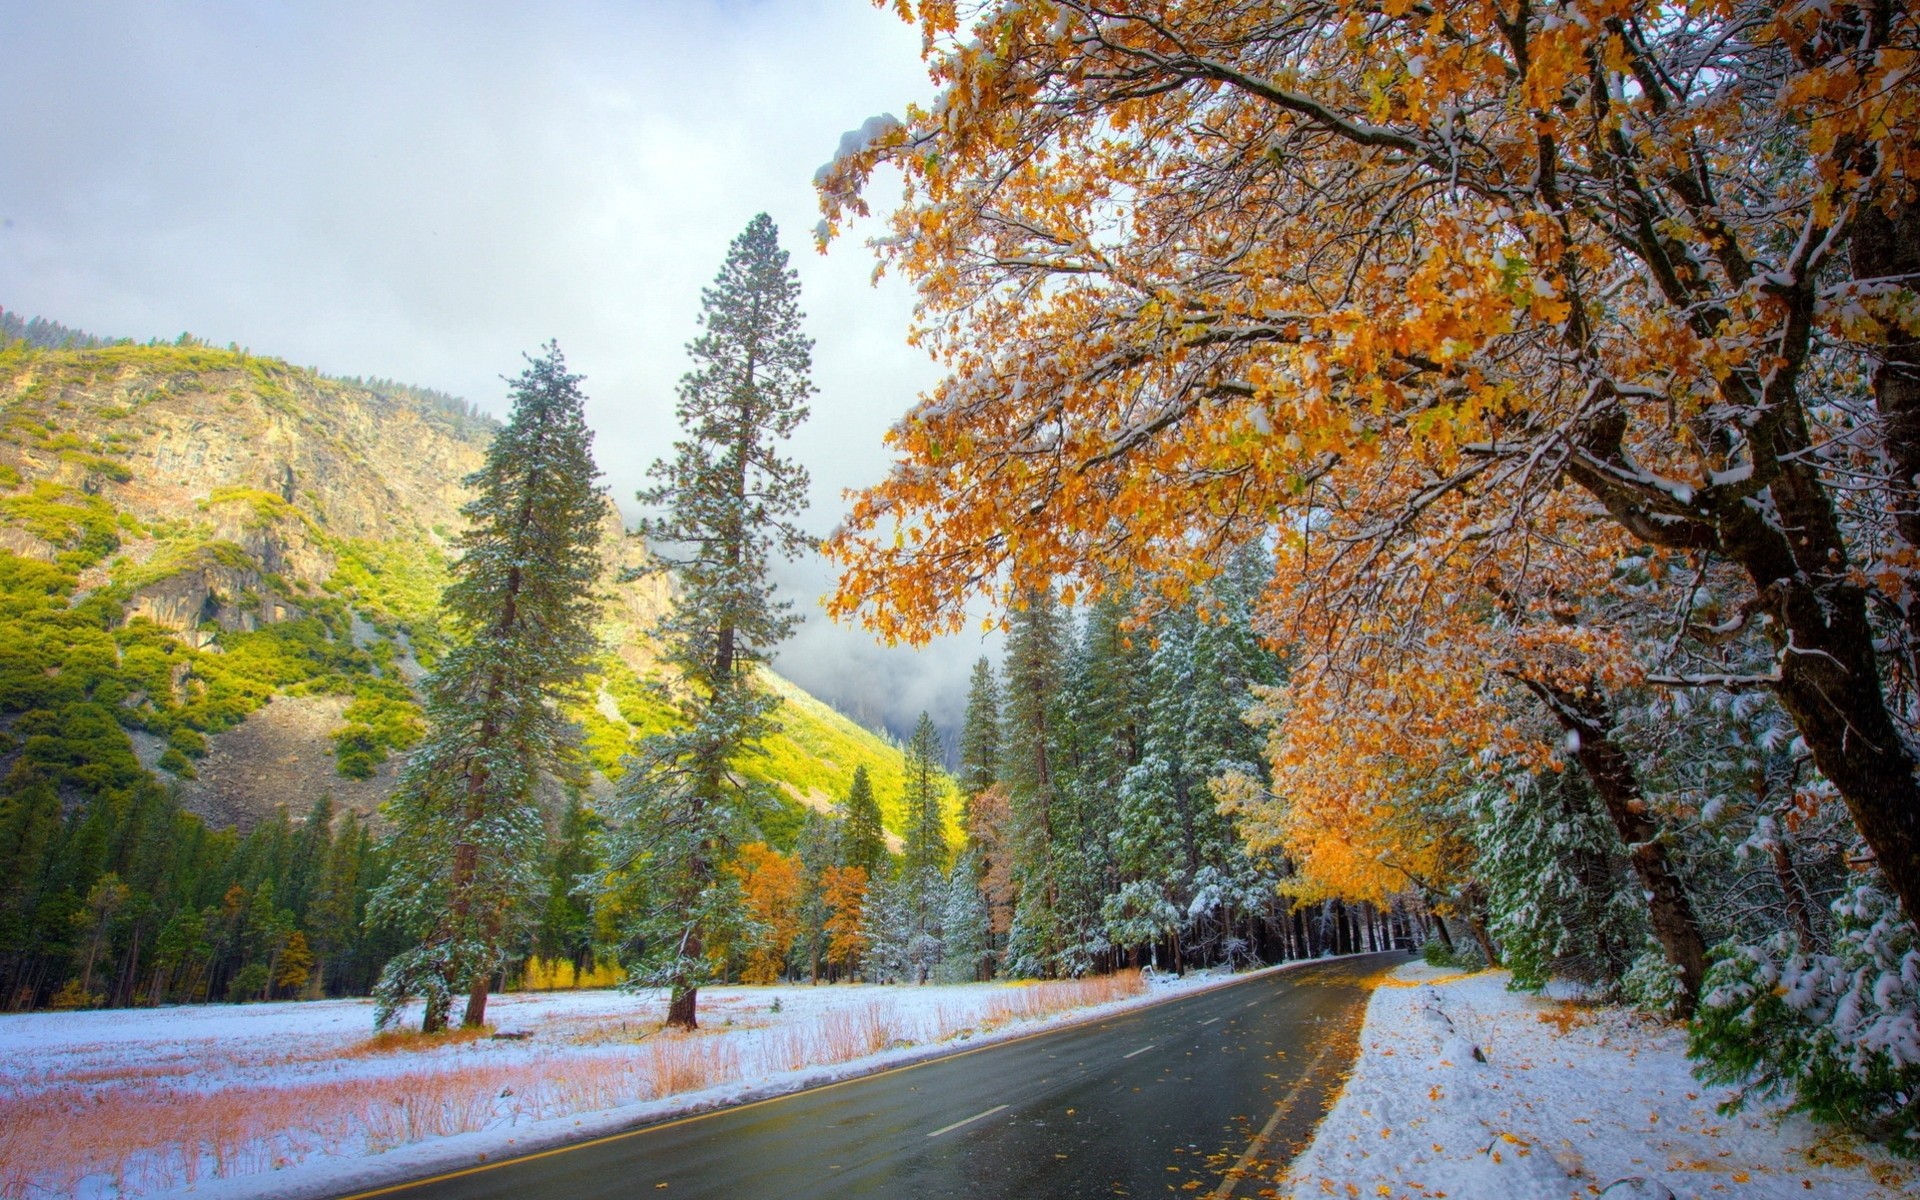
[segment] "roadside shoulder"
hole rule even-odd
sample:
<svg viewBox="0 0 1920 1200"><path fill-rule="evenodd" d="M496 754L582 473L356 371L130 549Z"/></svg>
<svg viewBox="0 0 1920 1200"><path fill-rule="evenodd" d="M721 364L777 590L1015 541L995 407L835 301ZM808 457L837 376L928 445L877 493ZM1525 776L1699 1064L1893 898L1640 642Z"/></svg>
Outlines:
<svg viewBox="0 0 1920 1200"><path fill-rule="evenodd" d="M1299 1200L1335 1195L1563 1200L1569 1196L1737 1196L1759 1200L1816 1195L1843 1200L1892 1200L1912 1194L1920 1173L1876 1147L1848 1144L1798 1116L1756 1110L1725 1117L1715 1111L1732 1093L1692 1079L1680 1028L1619 1008L1585 1006L1509 991L1504 970L1465 974L1409 963L1395 970L1370 999L1359 1060L1334 1108L1288 1172L1289 1194Z"/></svg>

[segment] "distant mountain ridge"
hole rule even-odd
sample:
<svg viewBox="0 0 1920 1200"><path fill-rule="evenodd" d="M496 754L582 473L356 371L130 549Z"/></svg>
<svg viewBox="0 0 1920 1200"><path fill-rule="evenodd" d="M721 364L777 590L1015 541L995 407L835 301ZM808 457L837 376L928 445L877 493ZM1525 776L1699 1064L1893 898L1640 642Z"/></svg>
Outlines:
<svg viewBox="0 0 1920 1200"><path fill-rule="evenodd" d="M411 686L446 646L436 607L466 493L460 481L478 466L497 424L462 399L389 381L333 378L231 347L111 342L51 322L0 315L0 779L54 778L70 804L125 786L135 771L178 788L183 807L215 825L247 826L279 807L300 813L322 791L365 814L378 807L422 727ZM793 803L766 823L775 842L789 841L801 804L822 806L843 795L856 765L868 765L891 827L900 825L898 749L782 680L769 681L783 695L786 730L748 771L781 785ZM606 585L605 653L589 699L575 715L596 768L611 775L632 735L660 727L669 717L646 682L657 670L644 632L672 600L663 575L614 584ZM610 514L603 550L614 568L643 564L646 550Z"/></svg>

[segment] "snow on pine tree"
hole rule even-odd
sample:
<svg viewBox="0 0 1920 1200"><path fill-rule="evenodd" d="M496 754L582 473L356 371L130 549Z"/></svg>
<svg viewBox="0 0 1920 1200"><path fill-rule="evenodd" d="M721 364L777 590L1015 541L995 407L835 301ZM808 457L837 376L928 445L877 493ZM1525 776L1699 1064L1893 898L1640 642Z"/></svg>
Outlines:
<svg viewBox="0 0 1920 1200"><path fill-rule="evenodd" d="M557 345L550 343L513 384L511 412L480 469L464 481L477 495L461 510L470 525L456 542L460 553L441 601L456 644L423 683L430 734L408 762L397 791L386 805L393 865L374 902L379 919L412 932L420 941L388 962L376 986L376 1022L384 1027L409 997L425 998L424 1031L444 1029L456 991L467 990L464 1025L483 1024L491 977L501 964L503 946L540 886L546 826L533 793L541 771L570 776L577 762L575 742L559 706L574 695L595 650L596 585L604 569L597 550L608 502L598 486L578 375L569 374Z"/></svg>
<svg viewBox="0 0 1920 1200"><path fill-rule="evenodd" d="M988 905L980 886L983 864L980 851L970 848L958 858L948 878L941 926L944 955L939 971L940 981L950 983L970 983L984 979L991 947Z"/></svg>
<svg viewBox="0 0 1920 1200"><path fill-rule="evenodd" d="M905 809L907 825L900 883L911 929L909 956L914 981L925 982L937 971L942 955L942 926L946 905L948 848L942 802L947 783L940 767L941 740L928 714L922 712L905 752Z"/></svg>
<svg viewBox="0 0 1920 1200"><path fill-rule="evenodd" d="M1163 939L1177 969L1192 955L1223 949L1234 913L1247 914L1251 897L1272 896L1273 879L1250 859L1230 819L1219 811L1210 781L1230 774L1265 779L1257 732L1242 720L1257 687L1280 681L1280 665L1253 631L1251 607L1266 565L1254 550L1243 553L1192 602L1160 615L1153 627L1154 648L1145 669L1147 699L1139 760L1118 786L1113 841L1122 886L1107 903L1111 935L1137 959L1141 938L1151 938L1156 958Z"/></svg>
<svg viewBox="0 0 1920 1200"><path fill-rule="evenodd" d="M861 967L865 981L872 983L900 983L915 977L914 949L915 933L909 900L903 881L880 876L875 878L865 898L862 931L865 944Z"/></svg>
<svg viewBox="0 0 1920 1200"><path fill-rule="evenodd" d="M1616 991L1650 932L1617 835L1599 808L1583 772L1572 769L1492 780L1466 797L1470 837L1478 853L1477 875L1486 888L1491 930L1516 987L1538 990L1555 974L1596 986L1603 994Z"/></svg>
<svg viewBox="0 0 1920 1200"><path fill-rule="evenodd" d="M1003 776L1009 796L1009 841L1013 913L1001 971L1011 977L1033 977L1052 973L1063 941L1057 917L1058 887L1055 876L1053 810L1059 798L1063 691L1070 630L1050 589L1027 594L1007 615L1003 752Z"/></svg>
<svg viewBox="0 0 1920 1200"><path fill-rule="evenodd" d="M676 604L654 630L679 686L661 690L678 714L678 727L645 739L627 762L615 805L622 823L610 843L608 872L626 872L639 894L627 934L639 949L630 982L670 988L669 1026L696 1028L698 986L714 977L706 947L735 929L740 919L736 883L725 869L758 807L775 803L769 788L745 778L738 766L777 727L770 716L778 700L755 682L758 669L796 624L790 604L773 600L769 566L772 556L795 557L815 544L794 522L806 503L807 472L778 451L808 414L811 340L801 333L797 278L771 219L760 213L733 242L714 285L703 291L702 332L688 348L697 366L680 381L676 413L684 435L671 460L656 461L639 499L661 513L642 524L660 569L673 569L680 586Z"/></svg>

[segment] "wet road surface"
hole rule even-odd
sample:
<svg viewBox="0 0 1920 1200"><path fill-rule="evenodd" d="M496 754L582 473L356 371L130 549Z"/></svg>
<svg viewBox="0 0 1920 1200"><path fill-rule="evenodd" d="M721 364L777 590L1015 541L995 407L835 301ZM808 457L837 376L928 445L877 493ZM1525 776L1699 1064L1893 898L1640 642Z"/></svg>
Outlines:
<svg viewBox="0 0 1920 1200"><path fill-rule="evenodd" d="M663 1123L550 1151L356 1195L426 1200L579 1200L647 1196L669 1200L887 1197L1000 1199L1183 1195L1250 1198L1273 1194L1272 1175L1305 1145L1351 1065L1368 995L1385 969L1405 961L1405 954L1386 953L1317 962L1093 1022L755 1104Z"/></svg>

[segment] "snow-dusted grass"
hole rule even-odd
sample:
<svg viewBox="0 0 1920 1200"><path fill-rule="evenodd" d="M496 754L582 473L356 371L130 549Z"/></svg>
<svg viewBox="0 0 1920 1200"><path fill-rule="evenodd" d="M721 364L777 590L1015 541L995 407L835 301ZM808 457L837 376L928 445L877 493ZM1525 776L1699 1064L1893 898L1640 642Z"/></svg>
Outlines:
<svg viewBox="0 0 1920 1200"><path fill-rule="evenodd" d="M1814 1196L1829 1200L1888 1200L1920 1194L1920 1172L1874 1148L1817 1129L1802 1117L1755 1111L1723 1118L1714 1109L1730 1092L1692 1079L1681 1030L1633 1013L1508 992L1505 971L1463 975L1414 964L1403 965L1371 998L1358 1062L1336 1106L1287 1175L1294 1200L1334 1197L1451 1198L1455 1200L1563 1200L1601 1196L1650 1200L1664 1195L1769 1200Z"/></svg>
<svg viewBox="0 0 1920 1200"><path fill-rule="evenodd" d="M339 1001L0 1016L0 1198L129 1197L183 1190L223 1195L318 1194L511 1153L561 1139L797 1088L1137 1003L1227 978L1203 975L1153 982L1125 975L1028 985L731 987L702 990L701 1029L690 1035L660 1030L665 1004L658 995L597 991L499 996L489 1006L494 1030L526 1038L372 1036L370 1001Z"/></svg>

